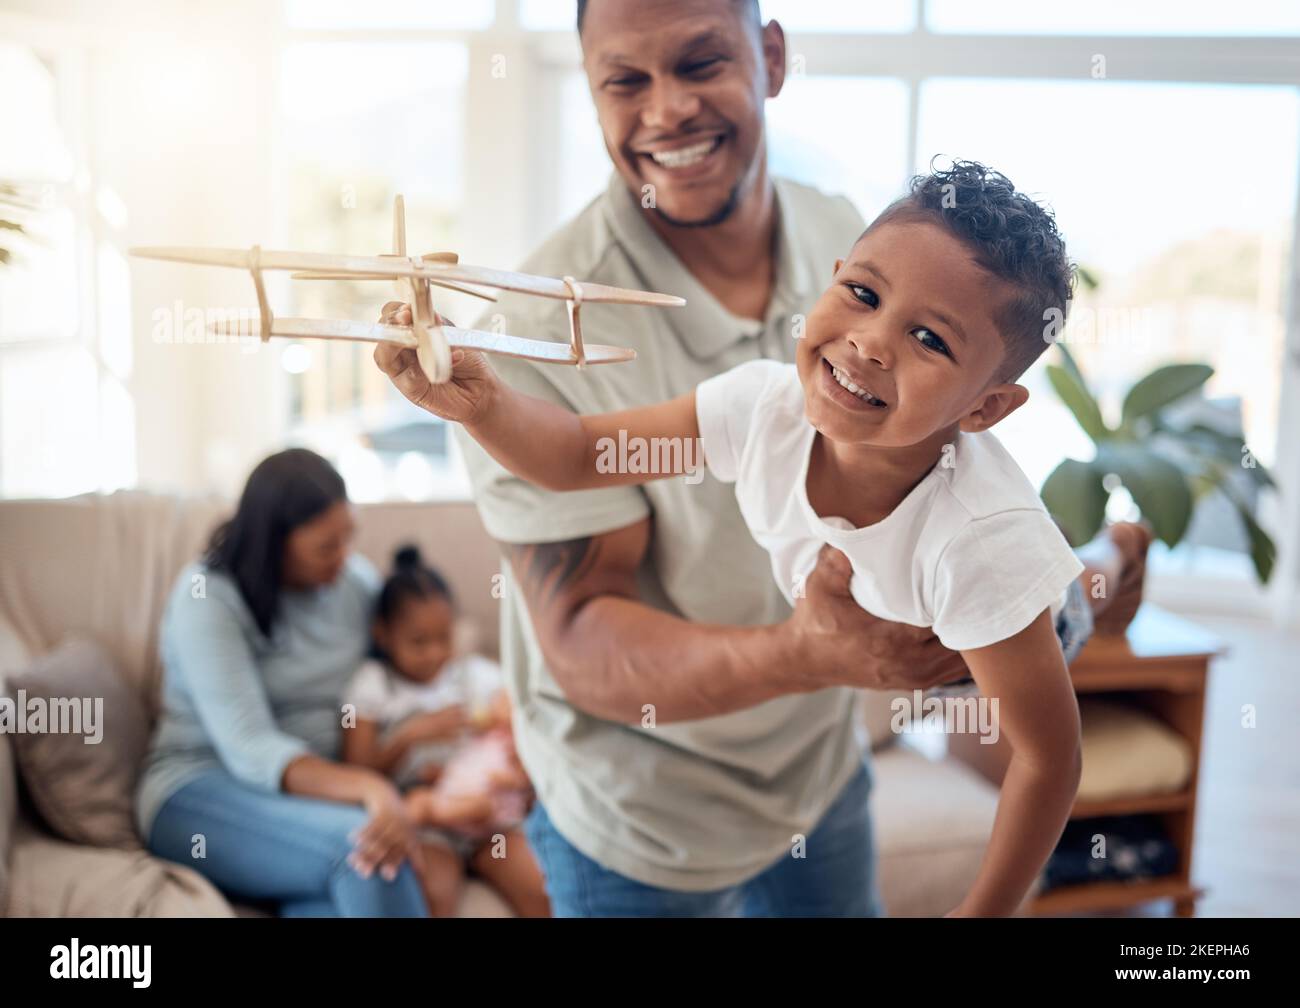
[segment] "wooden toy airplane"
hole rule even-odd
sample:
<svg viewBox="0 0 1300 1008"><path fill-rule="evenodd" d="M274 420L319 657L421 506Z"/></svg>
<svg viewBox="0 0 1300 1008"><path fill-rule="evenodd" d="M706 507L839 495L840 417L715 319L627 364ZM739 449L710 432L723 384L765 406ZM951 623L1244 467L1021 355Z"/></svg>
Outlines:
<svg viewBox="0 0 1300 1008"><path fill-rule="evenodd" d="M459 263L456 253L440 252L417 257L407 255L403 196L394 200L394 253L364 256L282 251L187 247L139 247L128 249L132 256L162 260L248 269L255 287L260 315L259 336L264 343L273 337L390 342L415 349L420 366L434 384L451 379L451 348L458 347L561 365L617 363L635 359L635 350L597 344L584 345L579 314L583 302L672 307L686 304L680 297L579 281L569 276L558 279ZM276 318L271 311L262 279L263 270L294 270L292 278L338 280L392 279L405 286L413 325L356 322L336 319ZM570 341L565 344L441 324L431 304L431 286L443 287L494 301L495 295L475 288L487 287L564 300L568 310ZM252 335L242 321L212 323L211 330L230 336Z"/></svg>

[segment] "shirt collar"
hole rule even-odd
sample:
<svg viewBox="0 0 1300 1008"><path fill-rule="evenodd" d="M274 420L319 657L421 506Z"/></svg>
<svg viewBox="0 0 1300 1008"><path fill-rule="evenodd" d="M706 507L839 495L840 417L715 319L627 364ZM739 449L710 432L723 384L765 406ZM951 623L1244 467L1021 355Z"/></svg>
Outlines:
<svg viewBox="0 0 1300 1008"><path fill-rule="evenodd" d="M688 353L699 359L710 359L741 341L752 338L739 329L735 318L689 271L646 219L647 209L643 209L616 171L612 173L604 199L605 217L617 241L621 244L647 289L680 296L687 300L684 307L664 311L663 316ZM808 256L801 253L789 198L783 194L782 180L776 180L777 257L773 291L763 329L767 332L777 331L783 337L790 338L792 314L806 313L811 305L809 295L814 289L808 271Z"/></svg>

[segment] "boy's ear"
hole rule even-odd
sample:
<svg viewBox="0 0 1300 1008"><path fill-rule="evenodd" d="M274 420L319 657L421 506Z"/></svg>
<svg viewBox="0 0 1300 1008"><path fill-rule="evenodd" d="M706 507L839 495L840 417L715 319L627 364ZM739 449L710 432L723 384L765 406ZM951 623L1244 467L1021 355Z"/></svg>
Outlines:
<svg viewBox="0 0 1300 1008"><path fill-rule="evenodd" d="M837 258L834 263L832 274L832 281L842 267L844 262L844 258Z"/></svg>
<svg viewBox="0 0 1300 1008"><path fill-rule="evenodd" d="M986 390L972 408L959 422L959 429L964 432L975 433L988 429L1012 413L1027 402L1029 391L1022 385L1011 383L1004 383L993 386Z"/></svg>

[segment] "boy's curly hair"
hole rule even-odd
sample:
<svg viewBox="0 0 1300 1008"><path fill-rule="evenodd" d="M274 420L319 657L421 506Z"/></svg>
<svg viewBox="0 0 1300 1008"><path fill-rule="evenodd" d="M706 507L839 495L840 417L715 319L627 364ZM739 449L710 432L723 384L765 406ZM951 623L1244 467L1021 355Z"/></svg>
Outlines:
<svg viewBox="0 0 1300 1008"><path fill-rule="evenodd" d="M867 229L904 218L934 220L965 244L981 267L1017 290L993 316L1007 345L1000 381L1014 381L1042 354L1065 318L1072 297L1075 269L1068 257L1052 211L1017 190L1008 177L975 161L957 160L946 170L939 169L912 179L908 193L886 208Z"/></svg>

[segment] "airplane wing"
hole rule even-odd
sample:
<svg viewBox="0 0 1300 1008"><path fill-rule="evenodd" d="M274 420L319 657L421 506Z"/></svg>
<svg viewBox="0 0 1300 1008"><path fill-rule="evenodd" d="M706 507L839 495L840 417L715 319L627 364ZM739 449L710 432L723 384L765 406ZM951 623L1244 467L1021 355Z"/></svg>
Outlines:
<svg viewBox="0 0 1300 1008"><path fill-rule="evenodd" d="M567 284L559 279L466 264L385 256L360 256L288 251L189 247L136 247L128 250L134 256L170 261L246 269L282 270L332 273L353 278L403 277L474 284L562 300L571 300L572 294ZM596 283L581 282L583 302L670 307L685 305L684 299L670 295L615 287Z"/></svg>
<svg viewBox="0 0 1300 1008"><path fill-rule="evenodd" d="M296 271L290 274L292 279L323 280L347 280L351 281L370 280L393 280L394 278L385 274L367 274L324 272ZM493 302L498 300L497 296L489 291L484 291L445 279L436 279L429 277L429 282L441 287Z"/></svg>
<svg viewBox="0 0 1300 1008"><path fill-rule="evenodd" d="M286 338L304 338L370 342L391 342L414 349L418 344L410 326L335 320L276 317L271 328L271 335ZM576 363L567 344L444 325L442 330L451 346L548 363ZM587 364L617 363L635 359L634 350L597 344L588 344L584 347ZM260 330L257 320L234 320L213 323L210 327L213 332L234 338L259 338Z"/></svg>

